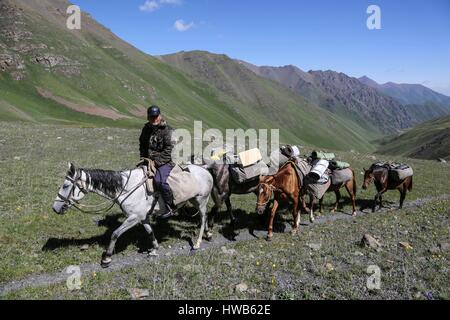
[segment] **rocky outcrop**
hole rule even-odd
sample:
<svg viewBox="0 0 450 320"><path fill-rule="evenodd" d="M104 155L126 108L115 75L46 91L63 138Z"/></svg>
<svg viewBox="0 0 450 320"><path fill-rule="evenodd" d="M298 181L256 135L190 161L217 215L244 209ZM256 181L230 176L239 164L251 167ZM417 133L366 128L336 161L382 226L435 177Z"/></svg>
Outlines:
<svg viewBox="0 0 450 320"><path fill-rule="evenodd" d="M39 44L21 43L14 47L13 46L13 50L22 54L25 54L32 53L47 49L48 48L47 45L43 44L44 43Z"/></svg>
<svg viewBox="0 0 450 320"><path fill-rule="evenodd" d="M392 98L380 93L375 89L361 83L358 79L350 77L342 73L331 71L309 71L308 73L313 77L315 86L334 98L347 109L347 111L356 113L362 116L387 133L395 129L404 129L412 126L419 122L412 118L407 108Z"/></svg>
<svg viewBox="0 0 450 320"><path fill-rule="evenodd" d="M19 55L13 54L3 53L1 54L0 55L0 72L9 72L13 80L17 80L16 81L24 79L25 75L25 66L24 62Z"/></svg>
<svg viewBox="0 0 450 320"><path fill-rule="evenodd" d="M78 61L72 60L62 55L55 54L49 53L41 54L36 55L32 58L32 62L37 63L45 67L49 71L54 71L55 73L67 76L77 75L81 74L81 68L82 64Z"/></svg>
<svg viewBox="0 0 450 320"><path fill-rule="evenodd" d="M47 54L43 54L45 55L38 55L33 58L35 62L44 66L44 67L51 68L60 65L66 65L68 60L68 59L63 56L57 55Z"/></svg>

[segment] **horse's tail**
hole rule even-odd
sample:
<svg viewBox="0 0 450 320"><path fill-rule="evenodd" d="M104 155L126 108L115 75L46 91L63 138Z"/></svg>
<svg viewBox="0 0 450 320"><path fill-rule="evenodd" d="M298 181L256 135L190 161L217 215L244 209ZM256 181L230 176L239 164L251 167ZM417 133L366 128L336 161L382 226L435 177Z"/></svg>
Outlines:
<svg viewBox="0 0 450 320"><path fill-rule="evenodd" d="M413 188L413 176L410 177L410 182L408 186L408 191L410 191L411 192Z"/></svg>
<svg viewBox="0 0 450 320"><path fill-rule="evenodd" d="M356 197L357 190L357 186L356 177L355 173L353 169L351 169L352 171L353 177L352 181L353 179L353 192Z"/></svg>

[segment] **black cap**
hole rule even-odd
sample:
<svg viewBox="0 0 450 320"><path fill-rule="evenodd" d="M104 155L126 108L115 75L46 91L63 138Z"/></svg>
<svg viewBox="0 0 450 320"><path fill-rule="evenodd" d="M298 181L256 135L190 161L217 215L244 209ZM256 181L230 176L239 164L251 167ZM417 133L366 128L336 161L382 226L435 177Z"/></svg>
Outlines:
<svg viewBox="0 0 450 320"><path fill-rule="evenodd" d="M154 105L150 107L147 112L149 118L150 117L156 117L160 115L161 113L160 108L158 106Z"/></svg>

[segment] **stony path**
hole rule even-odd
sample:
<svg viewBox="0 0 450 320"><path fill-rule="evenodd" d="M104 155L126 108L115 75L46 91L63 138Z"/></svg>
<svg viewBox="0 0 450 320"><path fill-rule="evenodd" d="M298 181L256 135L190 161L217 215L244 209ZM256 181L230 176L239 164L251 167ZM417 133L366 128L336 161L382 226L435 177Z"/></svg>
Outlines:
<svg viewBox="0 0 450 320"><path fill-rule="evenodd" d="M195 254L195 252L191 252L189 247L184 242L170 247L161 247L155 256L146 254L119 255L114 257L111 266L107 269L103 269L99 263L84 264L80 266L82 275L87 274L118 271L127 267L131 267L150 262L157 259L164 259L173 256L177 256ZM12 291L23 289L50 285L65 282L69 275L64 270L58 273L33 275L23 279L13 281L0 286L0 296ZM260 230L254 231L252 235L247 231L241 230L232 243L222 235L216 232L212 241L204 241L200 251L216 249L228 244L238 242L251 240L257 238L264 238L266 235L266 231ZM414 209L419 208L433 201L446 200L450 199L450 194L446 194L440 196L423 198L412 201L405 202L404 209ZM328 223L337 220L352 219L351 215L339 212L334 214L326 214L321 217L317 218L314 224ZM302 219L301 228L307 228L312 226L306 216ZM363 215L372 214L371 210L357 211L357 215ZM375 214L386 212L393 209L387 208L377 211ZM291 228L287 223L285 232L289 232Z"/></svg>

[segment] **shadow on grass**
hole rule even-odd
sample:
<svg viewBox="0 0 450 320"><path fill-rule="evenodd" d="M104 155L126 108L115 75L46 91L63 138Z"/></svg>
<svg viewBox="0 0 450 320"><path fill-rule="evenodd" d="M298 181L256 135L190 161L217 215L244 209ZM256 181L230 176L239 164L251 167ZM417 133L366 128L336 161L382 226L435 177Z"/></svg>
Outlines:
<svg viewBox="0 0 450 320"><path fill-rule="evenodd" d="M257 231L267 231L267 229L271 206L268 205L263 215L259 215L255 212L249 212L239 209L232 210L236 220L234 225L231 224L229 216L226 211L219 211L214 218L214 222L215 226L213 230L218 232L223 236L230 241L235 241L237 236L240 232L247 231L255 238L260 238L254 233ZM192 247L192 238L198 234L200 221L199 215L195 215L195 210L192 208L186 208L177 216L169 220L160 220L152 221L152 226L159 243L163 243L173 239L181 239L185 241ZM106 249L109 244L112 234L121 224L124 218L123 213L118 213L107 216L98 222L98 226L107 228L103 234L87 238L49 238L41 250L45 251L52 251L60 248L98 245ZM152 248L151 239L141 224L124 233L119 239L116 244L115 252L118 253L125 251L130 245L136 246L140 252L145 252ZM281 204L274 219L273 230L276 233L282 233L286 232L286 223L292 224L293 220L291 212L292 206L288 204ZM373 199L356 199L356 206L362 211L366 209L372 209L373 203ZM351 206L351 198L343 196L338 207ZM395 202L383 200L384 206L397 204ZM324 205L324 209L327 210L328 205ZM217 225L221 226L218 231Z"/></svg>
<svg viewBox="0 0 450 320"><path fill-rule="evenodd" d="M57 249L75 246L76 247L86 245L92 246L96 244L106 249L110 242L113 233L122 223L125 216L121 213L109 215L96 223L100 227L106 227L106 230L103 234L87 238L49 238L42 248L42 251L52 251ZM198 216L194 217L187 215L180 215L169 220L157 220L152 222L152 228L159 243L163 243L172 238L185 240L192 246L192 239L186 234L198 231L199 220ZM150 237L142 225L138 225L123 234L118 240L115 247L115 253L119 253L124 251L131 245L136 246L140 252L145 252L152 248Z"/></svg>
<svg viewBox="0 0 450 320"><path fill-rule="evenodd" d="M236 236L246 230L252 237L259 238L255 233L257 231L267 231L268 223L271 209L271 205L268 205L263 215L258 215L255 211L249 212L239 209L234 209L233 214L236 219L234 225L231 224L230 218L226 210L218 212L214 219L215 229L217 229L217 225L221 225L221 228L217 231L230 241L235 241ZM292 223L292 217L289 211L291 206L282 204L277 211L274 219L273 230L276 233L282 233L286 231L286 223Z"/></svg>
<svg viewBox="0 0 450 320"><path fill-rule="evenodd" d="M179 215L168 220L153 219L152 224L152 228L159 243L167 242L171 239L182 239L192 246L192 238L197 236L199 231L200 221L199 214L195 215L196 210L189 208L185 208ZM242 231L247 230L250 234L256 238L255 231L267 230L267 225L270 209L269 207L263 215L258 215L254 212L250 213L240 209L233 210L236 221L234 226L231 225L229 217L226 211L219 212L214 219L215 226L213 231L217 231L230 241L234 241L236 236ZM107 216L96 223L100 227L106 227L106 231L102 234L86 238L49 238L42 248L42 251L52 251L62 248L98 245L106 250L114 230L118 229L125 218L121 212ZM151 239L141 224L124 233L118 240L115 249L115 253L120 253L124 251L131 245L136 246L140 252L145 252L152 248ZM274 232L285 232L286 226L286 221L283 212L287 209L283 207L279 209L274 221ZM222 226L218 231L217 224Z"/></svg>

